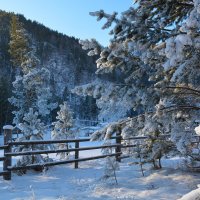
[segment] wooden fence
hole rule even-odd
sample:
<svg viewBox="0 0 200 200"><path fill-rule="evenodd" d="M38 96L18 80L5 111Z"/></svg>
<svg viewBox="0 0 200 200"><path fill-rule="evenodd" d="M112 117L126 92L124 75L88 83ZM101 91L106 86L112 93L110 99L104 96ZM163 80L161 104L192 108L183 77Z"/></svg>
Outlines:
<svg viewBox="0 0 200 200"><path fill-rule="evenodd" d="M17 142L12 140L12 126L4 126L4 145L0 146L0 150L4 150L4 156L0 157L0 161L3 161L3 170L0 174L6 180L11 180L11 172L15 170L24 170L38 168L42 169L44 167L57 165L70 163L74 163L74 168L78 168L79 162L99 159L102 158L115 156L117 161L121 161L121 159L130 157L126 155L122 155L122 148L127 148L136 147L135 144L122 145L122 139L120 135L110 138L116 141L114 144L97 146L81 147L80 144L81 143L90 141L90 138L78 139L53 140L43 140L25 141ZM57 161L30 164L25 166L12 166L12 157L18 156L29 155L45 154L56 153L68 153L70 152L74 152L74 159L63 160ZM55 144L59 143L74 143L74 148L58 149L42 150L38 150L18 152L12 152L13 146L17 146L22 145L31 146L39 144L48 144L46 145ZM106 148L114 148L116 152L110 154L88 157L80 158L79 152L89 150L103 149ZM146 136L142 136L140 137L133 137L126 139L130 142L132 140L144 140L150 138ZM169 135L162 135L162 137L169 137Z"/></svg>
<svg viewBox="0 0 200 200"><path fill-rule="evenodd" d="M4 180L11 180L11 172L15 170L31 169L38 168L44 168L44 167L57 165L70 163L74 163L74 168L78 168L79 162L99 159L102 158L115 156L117 161L121 161L122 158L121 153L122 155L121 149L124 148L132 147L135 145L122 145L121 142L121 136L112 137L111 139L115 140L115 144L106 145L94 146L84 147L80 147L80 143L86 142L90 141L90 138L78 139L53 140L43 140L25 141L17 142L12 140L12 127L10 126L5 126L4 129L4 145L0 146L0 150L4 150L4 156L0 157L0 161L3 161L3 170L4 171L0 172L0 176L3 176ZM63 153L63 152L67 153L72 152L74 152L74 159L65 160L48 162L42 163L31 164L24 166L12 166L12 157L18 156L29 155L45 154L56 153ZM42 150L38 150L18 152L13 152L12 150L14 145L15 146L24 145L31 146L39 144L57 144L60 143L74 143L75 148L59 149ZM90 157L82 158L79 157L79 152L89 150L103 149L106 148L114 148L116 152L110 154L94 156Z"/></svg>

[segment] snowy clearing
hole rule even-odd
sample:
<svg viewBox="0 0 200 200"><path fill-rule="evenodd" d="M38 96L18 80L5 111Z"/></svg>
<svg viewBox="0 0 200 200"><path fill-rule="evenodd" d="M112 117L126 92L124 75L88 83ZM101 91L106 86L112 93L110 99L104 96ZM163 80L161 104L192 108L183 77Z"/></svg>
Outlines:
<svg viewBox="0 0 200 200"><path fill-rule="evenodd" d="M25 175L19 176L13 173L12 177L12 181L6 181L1 178L0 181L0 187L1 199L8 200L79 200L83 199L92 200L98 200L102 199L109 200L148 200L152 199L161 200L175 200L182 197L185 194L196 188L199 183L200 174L196 173L188 173L171 167L177 165L177 160L172 160L163 162L164 168L161 170L152 170L149 165L144 165L145 173L145 177L142 177L140 167L136 165L128 165L128 162L124 160L120 165L120 169L117 173L118 186L113 179L108 180L102 179L104 171L104 159L101 160L89 161L80 163L80 169L74 169L72 165L65 165L52 167L41 173L30 171Z"/></svg>
<svg viewBox="0 0 200 200"><path fill-rule="evenodd" d="M105 159L83 162L79 162L79 169L74 169L74 164L70 164L51 167L47 170L41 173L29 170L24 176L19 176L12 172L12 181L6 181L0 176L0 187L1 199L6 200L79 200L83 199L92 200L140 200L148 200L152 199L161 200L175 200L180 198L187 193L196 189L198 184L199 184L200 174L187 172L180 170L182 160L179 158L161 160L164 168L160 170L153 170L149 164L143 165L145 177L143 177L139 165L129 165L132 161L132 159L124 159L120 164L120 169L117 173L117 177L118 185L116 185L114 178L106 179L103 178L104 173ZM100 148L98 150L80 152L80 157L89 157L102 154ZM80 147L89 146L101 145L103 142L83 142ZM54 158L54 160L57 160L56 154L51 154L50 157ZM13 156L13 164L16 164L16 158ZM3 162L0 162L1 171ZM0 141L2 145L2 135ZM4 153L0 150L0 154Z"/></svg>

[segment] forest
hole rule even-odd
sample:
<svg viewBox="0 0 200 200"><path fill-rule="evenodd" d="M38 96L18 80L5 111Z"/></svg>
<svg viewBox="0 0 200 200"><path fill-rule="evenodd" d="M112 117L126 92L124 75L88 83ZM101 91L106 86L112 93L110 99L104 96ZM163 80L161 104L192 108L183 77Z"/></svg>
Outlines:
<svg viewBox="0 0 200 200"><path fill-rule="evenodd" d="M95 99L88 97L81 97L71 93L71 89L78 85L85 83L94 79L94 73L96 69L95 58L88 57L86 52L83 51L77 39L73 37L69 37L60 33L53 31L37 22L25 19L25 17L21 15L16 15L13 13L8 13L4 11L0 11L0 50L1 54L0 65L1 70L0 79L0 106L1 110L0 115L0 124L1 130L4 124L12 124L13 117L12 111L14 109L8 100L12 95L12 82L14 82L16 76L20 70L20 64L18 63L12 62L12 56L10 52L11 33L11 29L15 29L20 28L11 23L16 16L17 24L21 24L20 26L24 28L29 36L30 46L34 46L35 50L35 54L40 62L38 67L44 66L51 73L47 84L48 84L53 95L52 100L58 102L59 104L64 101L67 101L73 109L75 117L83 119L90 119L97 116L98 110L95 103ZM14 46L13 44L12 51L18 51L21 44ZM54 119L57 111L56 110L51 113ZM87 105L87 112L85 108Z"/></svg>

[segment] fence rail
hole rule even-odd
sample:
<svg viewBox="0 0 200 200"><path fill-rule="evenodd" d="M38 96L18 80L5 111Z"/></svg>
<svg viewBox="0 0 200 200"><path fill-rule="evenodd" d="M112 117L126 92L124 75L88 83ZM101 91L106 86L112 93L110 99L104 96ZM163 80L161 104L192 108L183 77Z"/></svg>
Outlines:
<svg viewBox="0 0 200 200"><path fill-rule="evenodd" d="M0 146L0 150L3 150L8 148L8 145L2 145L4 146Z"/></svg>
<svg viewBox="0 0 200 200"><path fill-rule="evenodd" d="M33 169L37 167L42 168L40 167L52 166L64 164L73 163L84 161L94 160L107 157L115 156L119 156L122 154L120 153L112 153L114 154L110 154L98 156L83 158L68 160L58 161L50 162L46 162L42 164L32 164L25 166L14 167L8 166L8 170L14 170L29 169Z"/></svg>
<svg viewBox="0 0 200 200"><path fill-rule="evenodd" d="M56 153L71 152L76 151L74 152L79 151L92 150L99 149L115 147L122 146L119 144L116 144L112 145L107 145L97 146L87 147L75 148L65 149L61 149L45 150L41 150L29 151L17 152L5 153L5 156L15 156L30 155L43 154Z"/></svg>

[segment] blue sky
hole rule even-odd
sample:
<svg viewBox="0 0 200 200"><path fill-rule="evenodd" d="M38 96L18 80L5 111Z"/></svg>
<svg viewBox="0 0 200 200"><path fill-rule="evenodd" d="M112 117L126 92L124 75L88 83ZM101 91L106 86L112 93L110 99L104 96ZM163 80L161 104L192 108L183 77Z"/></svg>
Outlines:
<svg viewBox="0 0 200 200"><path fill-rule="evenodd" d="M85 39L96 38L100 43L104 45L108 44L109 38L108 31L102 30L101 29L103 22L97 22L95 18L89 15L89 11L96 11L102 9L109 13L116 11L119 13L129 8L132 4L134 0L0 0L0 9L3 10L23 14L26 18L37 21L52 29L70 36L73 36L77 38Z"/></svg>

